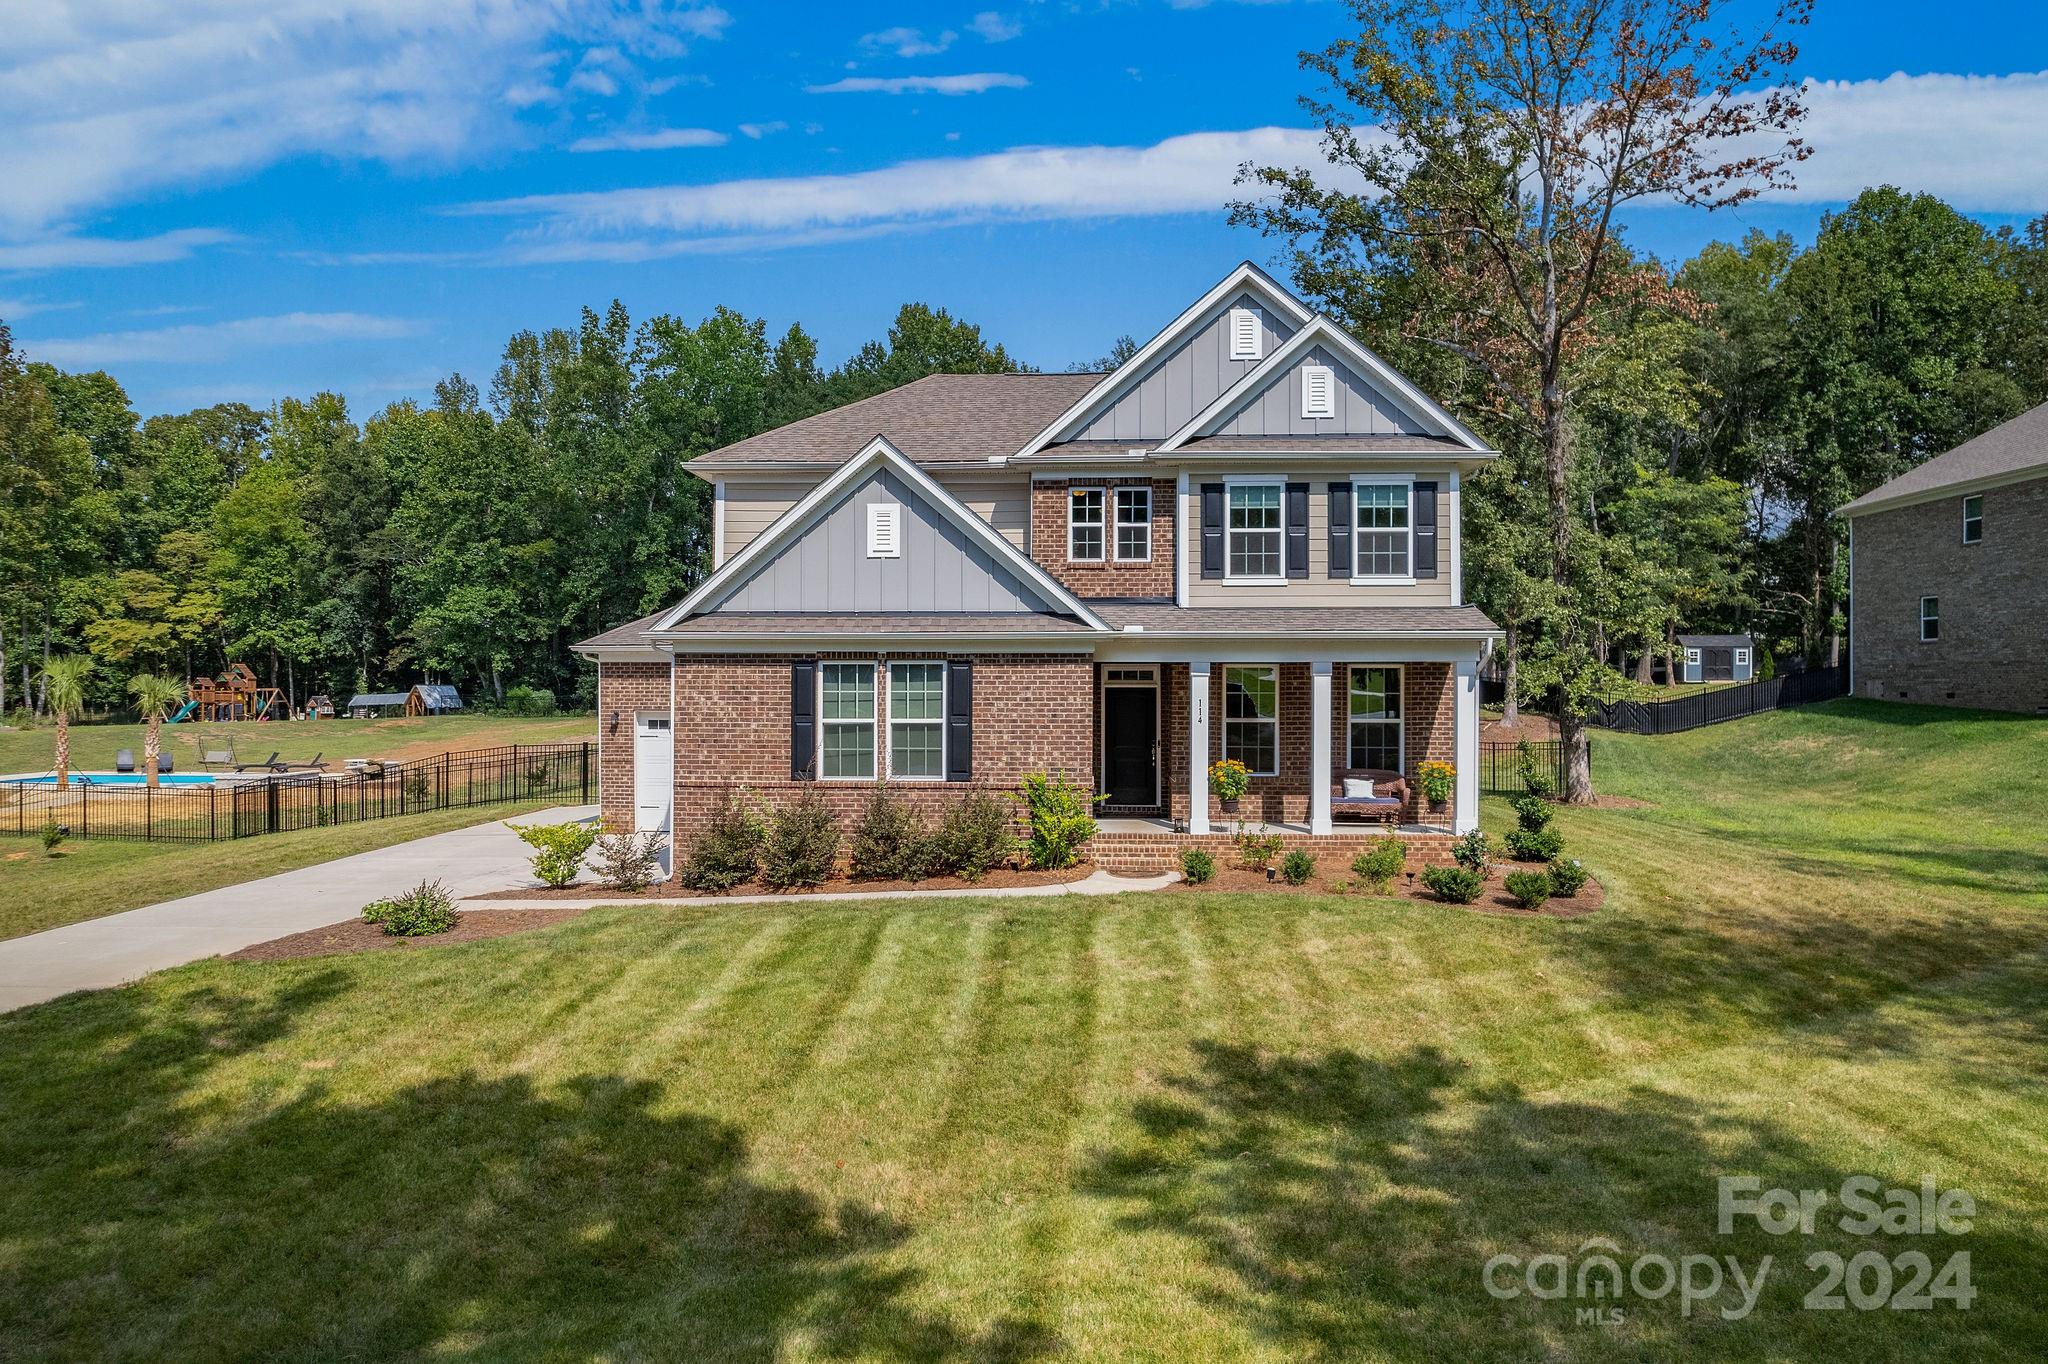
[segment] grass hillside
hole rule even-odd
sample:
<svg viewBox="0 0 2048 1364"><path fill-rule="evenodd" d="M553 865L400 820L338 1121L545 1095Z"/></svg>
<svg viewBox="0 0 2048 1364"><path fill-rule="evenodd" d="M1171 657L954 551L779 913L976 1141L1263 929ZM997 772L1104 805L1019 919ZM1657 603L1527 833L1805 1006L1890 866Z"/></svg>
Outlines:
<svg viewBox="0 0 2048 1364"><path fill-rule="evenodd" d="M606 909L544 931L465 946L261 964L204 963L0 1018L0 1336L18 1360L399 1357L786 1360L2039 1360L2048 1349L2048 846L2048 723L1841 703L1663 739L1600 738L1602 787L1639 805L1564 813L1560 826L1611 891L1606 910L1573 922L1359 898L1135 894L1108 899ZM1579 1255L1597 1237L1620 1259L1698 1254L1774 1265L1746 1318L1729 1286L1707 1304L1627 1296L1619 1325L1578 1324L1573 1300L1489 1297L1481 1274L1491 1256ZM1831 1191L1859 1172L1908 1188L1928 1174L1975 1197L1973 1230L1953 1237L1857 1235L1822 1217L1812 1235L1717 1230L1716 1178ZM1807 1310L1811 1254L1892 1256L1971 1254L1972 1308Z"/></svg>

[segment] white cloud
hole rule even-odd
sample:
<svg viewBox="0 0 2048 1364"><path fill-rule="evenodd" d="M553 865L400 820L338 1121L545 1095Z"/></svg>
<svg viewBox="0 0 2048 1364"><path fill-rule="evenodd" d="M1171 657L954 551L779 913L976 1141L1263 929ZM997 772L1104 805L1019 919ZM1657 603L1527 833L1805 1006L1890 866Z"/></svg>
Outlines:
<svg viewBox="0 0 2048 1364"><path fill-rule="evenodd" d="M759 140L767 136L784 131L788 128L788 124L781 120L759 123L742 123L737 125L740 132L750 139Z"/></svg>
<svg viewBox="0 0 2048 1364"><path fill-rule="evenodd" d="M165 263L185 259L199 248L241 240L236 234L214 228L178 229L148 237L119 239L56 235L0 245L0 270L42 270L62 268L103 268Z"/></svg>
<svg viewBox="0 0 2048 1364"><path fill-rule="evenodd" d="M38 314L75 308L81 306L78 302L45 302L36 300L0 298L0 321L12 323Z"/></svg>
<svg viewBox="0 0 2048 1364"><path fill-rule="evenodd" d="M888 51L904 59L943 53L956 40L957 34L948 29L928 38L920 28L897 26L861 36L858 43L862 50L870 54Z"/></svg>
<svg viewBox="0 0 2048 1364"><path fill-rule="evenodd" d="M1021 22L991 10L977 13L968 25L969 29L987 42L998 43L1012 40L1020 36L1024 28Z"/></svg>
<svg viewBox="0 0 2048 1364"><path fill-rule="evenodd" d="M703 128L679 128L615 133L578 139L569 145L569 151L581 153L608 151L634 151L713 147L724 145L729 139L725 133Z"/></svg>
<svg viewBox="0 0 2048 1364"><path fill-rule="evenodd" d="M0 67L0 179L0 233L23 236L145 192L247 172L290 156L310 153L393 162L457 161L517 135L516 111L554 103L564 92L553 76L565 57L594 48L615 49L618 63L675 61L694 39L718 38L732 18L716 5L643 4L636 0L275 0L37 0L8 8L5 65ZM621 79L616 68L578 71L588 84Z"/></svg>
<svg viewBox="0 0 2048 1364"><path fill-rule="evenodd" d="M570 77L567 83L567 89L585 91L607 98L616 95L620 88L617 80L609 73L600 69L580 69Z"/></svg>
<svg viewBox="0 0 2048 1364"><path fill-rule="evenodd" d="M970 73L958 75L927 75L883 78L875 77L849 77L827 84L806 86L806 92L814 94L865 93L903 94L910 93L932 93L944 95L960 95L980 93L997 88L1025 88L1029 83L1023 76L1006 73Z"/></svg>
<svg viewBox="0 0 2048 1364"><path fill-rule="evenodd" d="M422 329L419 322L400 318L344 312L324 313L298 312L280 315L99 334L22 344L32 358L72 366L159 361L174 362L218 360L245 351L320 342L388 340L414 335Z"/></svg>

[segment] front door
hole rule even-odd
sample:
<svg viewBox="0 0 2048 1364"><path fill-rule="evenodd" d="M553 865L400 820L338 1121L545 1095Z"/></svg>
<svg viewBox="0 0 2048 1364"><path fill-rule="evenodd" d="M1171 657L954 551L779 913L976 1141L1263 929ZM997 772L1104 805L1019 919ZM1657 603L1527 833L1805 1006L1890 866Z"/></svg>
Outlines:
<svg viewBox="0 0 2048 1364"><path fill-rule="evenodd" d="M1154 687L1112 686L1104 690L1105 787L1112 805L1147 807L1157 804L1157 693Z"/></svg>
<svg viewBox="0 0 2048 1364"><path fill-rule="evenodd" d="M664 832L669 830L674 791L673 778L674 747L670 716L662 712L637 712L634 718L635 828L636 832Z"/></svg>

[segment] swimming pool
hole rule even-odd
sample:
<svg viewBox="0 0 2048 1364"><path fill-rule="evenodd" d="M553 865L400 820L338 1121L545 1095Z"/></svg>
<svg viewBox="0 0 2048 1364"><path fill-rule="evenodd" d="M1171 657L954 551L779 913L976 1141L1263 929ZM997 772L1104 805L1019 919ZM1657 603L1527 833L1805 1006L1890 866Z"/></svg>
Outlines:
<svg viewBox="0 0 2048 1364"><path fill-rule="evenodd" d="M70 775L74 785L108 786L139 786L145 784L145 775L140 773L75 772ZM160 786L204 786L215 784L214 774L165 774L158 777ZM57 781L54 775L0 778L0 785L23 786L55 786Z"/></svg>

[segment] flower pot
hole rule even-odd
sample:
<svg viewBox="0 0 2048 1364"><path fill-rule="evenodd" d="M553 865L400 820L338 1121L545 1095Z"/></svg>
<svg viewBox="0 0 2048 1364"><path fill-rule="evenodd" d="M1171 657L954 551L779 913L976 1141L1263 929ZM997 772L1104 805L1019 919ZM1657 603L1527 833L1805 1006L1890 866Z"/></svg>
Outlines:
<svg viewBox="0 0 2048 1364"><path fill-rule="evenodd" d="M1234 814L1238 813L1241 798L1222 798L1220 802L1221 811L1226 814Z"/></svg>
<svg viewBox="0 0 2048 1364"><path fill-rule="evenodd" d="M1443 813L1448 807L1448 798L1429 798L1428 807L1432 813Z"/></svg>

